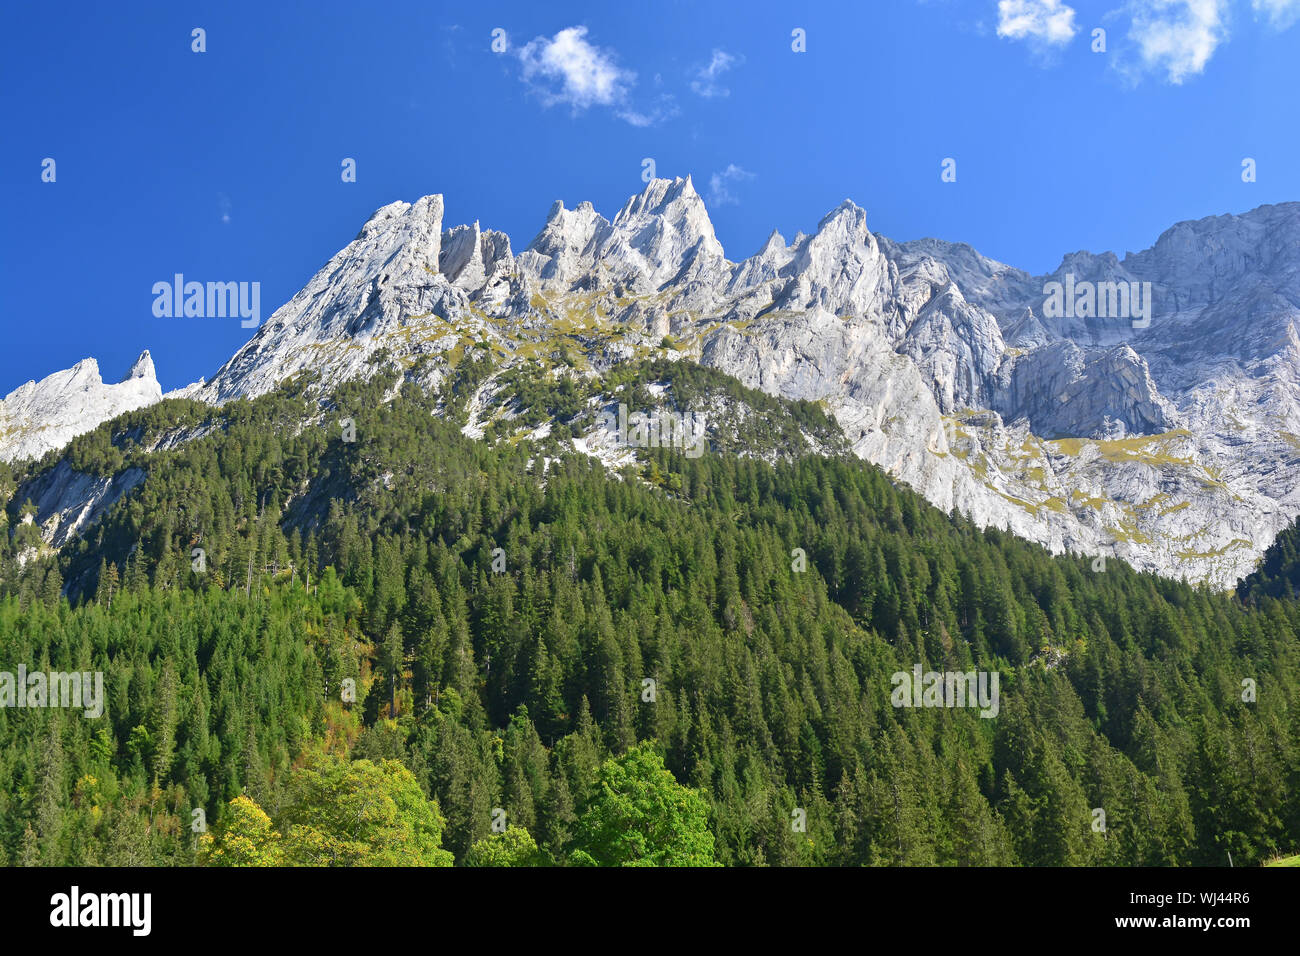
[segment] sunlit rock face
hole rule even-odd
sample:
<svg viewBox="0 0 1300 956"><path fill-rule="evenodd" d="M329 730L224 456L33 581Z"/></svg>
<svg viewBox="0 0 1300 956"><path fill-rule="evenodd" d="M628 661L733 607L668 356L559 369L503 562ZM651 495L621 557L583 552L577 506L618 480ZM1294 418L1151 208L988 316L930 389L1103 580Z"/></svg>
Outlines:
<svg viewBox="0 0 1300 956"><path fill-rule="evenodd" d="M29 381L0 400L0 459L9 461L25 458L38 458L49 451L62 448L73 438L116 416L158 402L162 395L150 354L145 350L120 381L113 384L104 383L96 359L86 358L69 369L51 374L39 381Z"/></svg>

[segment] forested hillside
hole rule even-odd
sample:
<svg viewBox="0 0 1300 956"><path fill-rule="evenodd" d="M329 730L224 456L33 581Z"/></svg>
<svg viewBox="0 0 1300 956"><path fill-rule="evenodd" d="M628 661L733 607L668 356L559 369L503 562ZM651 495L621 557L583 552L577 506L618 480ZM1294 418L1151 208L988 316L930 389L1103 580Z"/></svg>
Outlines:
<svg viewBox="0 0 1300 956"><path fill-rule="evenodd" d="M340 387L322 409L305 380L260 399L213 408L174 399L118 418L41 462L0 468L0 667L103 672L107 706L102 719L63 709L0 709L0 852L7 863L229 864L324 863L472 864L1166 865L1261 862L1300 843L1300 607L1266 589L1249 602L1106 563L1105 570L943 514L871 466L844 455L833 425L816 405L780 403L689 364L641 366L590 386L513 381L519 428L554 419L551 436L535 440L496 425L482 442L460 434L469 396L487 370L467 361L442 395L428 394L390 370ZM754 411L710 428L711 450L698 458L653 448L619 476L561 443L597 386L646 402L648 382L668 382L677 403L717 400ZM56 553L43 545L26 500L61 459L78 472L108 476L139 467L148 477L83 537ZM994 718L972 709L893 707L891 674L922 671L998 671L1002 698ZM357 792L383 794L381 811L346 812ZM192 832L197 809L209 832Z"/></svg>
<svg viewBox="0 0 1300 956"><path fill-rule="evenodd" d="M1238 592L1243 599L1254 602L1265 596L1294 599L1300 595L1300 521L1281 532L1266 552L1256 571L1244 578L1239 585Z"/></svg>

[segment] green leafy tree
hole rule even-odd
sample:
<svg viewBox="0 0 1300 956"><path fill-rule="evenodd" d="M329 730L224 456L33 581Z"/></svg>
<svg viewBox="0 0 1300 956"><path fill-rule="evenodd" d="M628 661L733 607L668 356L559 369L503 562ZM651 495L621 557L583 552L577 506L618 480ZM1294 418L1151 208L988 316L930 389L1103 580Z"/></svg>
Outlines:
<svg viewBox="0 0 1300 956"><path fill-rule="evenodd" d="M412 773L394 759L376 763L366 760L349 761L331 756L317 756L294 774L290 784L290 803L285 813L286 862L296 865L331 866L452 866L452 854L440 847L445 822L435 803L426 799Z"/></svg>
<svg viewBox="0 0 1300 956"><path fill-rule="evenodd" d="M549 856L539 848L531 835L522 827L510 826L502 833L494 834L473 844L461 865L471 867L534 867L552 865Z"/></svg>
<svg viewBox="0 0 1300 956"><path fill-rule="evenodd" d="M575 842L576 862L612 866L714 866L714 838L708 827L707 804L699 793L678 783L664 765L662 758L645 743L629 750L624 756L606 761L600 769L594 791L579 817Z"/></svg>
<svg viewBox="0 0 1300 956"><path fill-rule="evenodd" d="M207 865L226 867L258 867L279 866L284 864L284 845L282 835L275 830L269 817L253 800L241 795L230 802L225 816L216 832L200 837L200 860Z"/></svg>

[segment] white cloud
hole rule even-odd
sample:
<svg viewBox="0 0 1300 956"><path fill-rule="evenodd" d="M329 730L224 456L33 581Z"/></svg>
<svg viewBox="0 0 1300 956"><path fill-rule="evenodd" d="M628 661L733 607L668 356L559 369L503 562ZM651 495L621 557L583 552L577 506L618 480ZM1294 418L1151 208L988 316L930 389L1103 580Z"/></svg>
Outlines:
<svg viewBox="0 0 1300 956"><path fill-rule="evenodd" d="M1226 18L1227 0L1134 0L1132 6L1133 20L1129 37L1137 43L1144 66L1149 69L1165 71L1170 82L1179 85L1187 78L1201 73L1218 46L1227 39Z"/></svg>
<svg viewBox="0 0 1300 956"><path fill-rule="evenodd" d="M576 112L595 105L618 106L626 100L628 90L636 78L634 73L621 69L616 63L613 53L593 45L586 40L587 29L584 25L560 30L553 38L538 37L526 44L518 53L523 67L522 80L540 96L546 105L567 104Z"/></svg>
<svg viewBox="0 0 1300 956"><path fill-rule="evenodd" d="M755 175L734 164L730 164L721 172L716 172L711 175L709 187L709 203L715 206L740 203L738 199L731 190L731 186L739 182L754 179Z"/></svg>
<svg viewBox="0 0 1300 956"><path fill-rule="evenodd" d="M1075 23L1076 10L1058 0L999 0L998 7L999 20L997 31L999 37L1017 40L1027 40L1053 46L1065 45L1074 37L1078 29Z"/></svg>
<svg viewBox="0 0 1300 956"><path fill-rule="evenodd" d="M707 98L729 96L729 90L718 83L719 77L733 66L743 63L743 57L729 54L719 49L714 49L709 64L696 70L690 88L697 94Z"/></svg>
<svg viewBox="0 0 1300 956"><path fill-rule="evenodd" d="M612 107L615 116L637 127L649 127L678 114L676 103L671 94L661 94L648 106L633 106L629 94L637 79L636 74L618 66L614 51L588 42L586 26L574 26L560 31L550 38L537 37L515 52L522 65L521 79L541 100L545 106L564 104L570 106L575 114L594 106Z"/></svg>
<svg viewBox="0 0 1300 956"><path fill-rule="evenodd" d="M1247 0L1127 0L1121 9L1131 16L1128 37L1135 58L1121 57L1113 65L1135 81L1146 72L1162 73L1170 83L1177 84L1202 73L1220 45L1229 41L1229 10L1233 3L1245 7ZM1002 38L1028 41L1042 49L1065 46L1079 31L1075 9L1062 0L999 0L997 35ZM1284 30L1300 22L1300 0L1248 0L1256 18L1275 30Z"/></svg>
<svg viewBox="0 0 1300 956"><path fill-rule="evenodd" d="M1252 6L1257 16L1263 15L1272 27L1280 30L1285 29L1295 24L1300 18L1300 0L1252 0Z"/></svg>

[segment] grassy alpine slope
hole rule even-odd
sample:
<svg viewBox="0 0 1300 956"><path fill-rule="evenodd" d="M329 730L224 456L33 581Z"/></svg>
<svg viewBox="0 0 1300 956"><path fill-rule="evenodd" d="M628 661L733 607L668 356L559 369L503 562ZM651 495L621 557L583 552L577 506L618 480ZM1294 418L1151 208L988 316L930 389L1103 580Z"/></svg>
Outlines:
<svg viewBox="0 0 1300 956"><path fill-rule="evenodd" d="M484 442L459 430L491 365L465 360L440 394L426 394L391 369L339 387L322 406L307 380L218 410L174 399L110 422L40 462L0 468L0 656L8 669L103 671L106 709L97 720L63 708L0 709L0 857L12 864L472 864L1144 865L1258 863L1295 849L1300 831L1300 607L1265 590L1230 596L1067 556L947 516L844 451L842 436L817 406L777 401L689 363L645 364L562 386L540 373L497 376ZM705 455L649 448L616 475L566 442L591 424L597 393L642 409L661 401L712 409ZM24 509L58 466L105 477L140 468L147 477L80 538L54 552ZM998 672L1001 699L996 718L968 708L892 706L893 674L920 670ZM382 795L362 826L343 825L357 793Z"/></svg>

